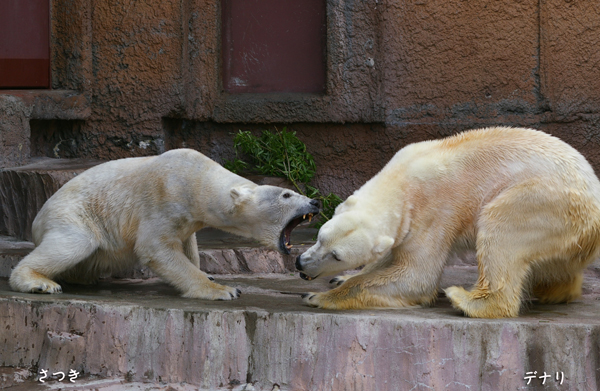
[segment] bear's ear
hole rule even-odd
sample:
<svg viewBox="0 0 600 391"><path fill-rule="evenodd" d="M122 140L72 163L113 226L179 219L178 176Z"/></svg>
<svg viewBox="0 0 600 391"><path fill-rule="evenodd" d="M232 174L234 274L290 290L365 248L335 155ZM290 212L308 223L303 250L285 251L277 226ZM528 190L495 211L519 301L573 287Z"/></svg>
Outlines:
<svg viewBox="0 0 600 391"><path fill-rule="evenodd" d="M345 206L351 207L355 205L356 205L357 201L357 197L353 195L349 196L344 203L347 205Z"/></svg>
<svg viewBox="0 0 600 391"><path fill-rule="evenodd" d="M349 209L353 208L356 205L357 201L357 197L353 195L349 196L344 202L340 204L336 207L335 212L336 214L340 214L343 213Z"/></svg>
<svg viewBox="0 0 600 391"><path fill-rule="evenodd" d="M391 237L387 236L381 236L376 240L374 250L377 254L382 254L390 250L396 241Z"/></svg>
<svg viewBox="0 0 600 391"><path fill-rule="evenodd" d="M234 203L236 206L240 205L248 200L252 196L253 190L250 188L243 186L238 186L240 187L235 187L230 190L230 194Z"/></svg>

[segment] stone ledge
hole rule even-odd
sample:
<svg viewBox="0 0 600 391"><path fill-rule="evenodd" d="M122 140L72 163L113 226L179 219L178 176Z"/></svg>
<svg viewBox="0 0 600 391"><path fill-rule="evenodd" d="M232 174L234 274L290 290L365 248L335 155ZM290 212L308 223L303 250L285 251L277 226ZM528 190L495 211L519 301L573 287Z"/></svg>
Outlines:
<svg viewBox="0 0 600 391"><path fill-rule="evenodd" d="M17 265L20 260L32 251L34 247L33 243L26 241L21 241L11 237L0 236L0 277L4 277L8 278L13 268Z"/></svg>
<svg viewBox="0 0 600 391"><path fill-rule="evenodd" d="M90 103L83 93L72 90L0 90L0 106L7 99L12 100L16 99L24 104L28 109L27 111L29 119L59 119L82 120L88 119L91 114L91 110Z"/></svg>
<svg viewBox="0 0 600 391"><path fill-rule="evenodd" d="M293 273L295 270L295 259L302 252L306 250L309 246L298 246L295 251L291 251L291 255L283 255L273 250L263 248L251 247L239 247L232 249L219 249L199 248L200 262L200 269L205 272L212 275L246 274L261 273L271 273L278 274ZM133 269L112 275L113 279L146 279L158 277L150 268L140 265L136 265ZM0 277L4 277L1 273Z"/></svg>
<svg viewBox="0 0 600 391"><path fill-rule="evenodd" d="M183 299L168 285L153 280L123 283L105 283L92 287L66 286L64 294L53 296L15 293L7 290L6 280L0 280L0 309L5 323L0 330L0 366L48 368L54 370L75 369L86 375L126 378L130 381L177 383L183 382L211 389L250 382L255 390L272 390L275 384L283 390L309 390L484 389L527 389L596 390L600 384L596 371L599 367L600 301L588 298L566 305L541 305L534 303L517 319L488 320L463 318L443 297L432 307L400 310L327 311L306 307L296 295L279 293L327 289L326 281L305 282L296 277L232 276L219 282L238 287L244 292L240 299L228 302ZM525 374L530 371L565 374L564 384L560 386L551 378L546 386L536 385L526 386Z"/></svg>
<svg viewBox="0 0 600 391"><path fill-rule="evenodd" d="M31 155L30 140L31 131L29 121L35 119L85 120L91 115L90 103L84 95L76 91L66 90L0 90L0 168L21 165L25 164Z"/></svg>
<svg viewBox="0 0 600 391"><path fill-rule="evenodd" d="M0 169L0 235L6 235L31 241L31 225L35 217L45 202L49 198L64 184L78 174L102 162L84 159L67 159L31 158L27 165L14 168Z"/></svg>

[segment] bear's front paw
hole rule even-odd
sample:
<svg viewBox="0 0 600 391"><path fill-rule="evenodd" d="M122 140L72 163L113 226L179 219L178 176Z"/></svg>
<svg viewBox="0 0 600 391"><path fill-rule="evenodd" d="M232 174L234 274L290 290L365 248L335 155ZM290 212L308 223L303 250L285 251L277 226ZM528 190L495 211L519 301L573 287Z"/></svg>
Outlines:
<svg viewBox="0 0 600 391"><path fill-rule="evenodd" d="M342 276L337 276L330 280L329 283L334 285L336 286L340 286L350 278L353 276L340 275Z"/></svg>
<svg viewBox="0 0 600 391"><path fill-rule="evenodd" d="M183 297L190 298L202 299L215 300L233 300L238 298L241 296L241 292L239 289L227 286L214 283L210 283L212 284L208 286L197 287L183 294Z"/></svg>
<svg viewBox="0 0 600 391"><path fill-rule="evenodd" d="M228 295L228 296L217 298L217 300L233 300L239 298L241 295L241 291L238 289L225 286L223 287L227 288L226 291Z"/></svg>
<svg viewBox="0 0 600 391"><path fill-rule="evenodd" d="M50 282L43 282L39 284L37 284L31 287L30 292L33 293L46 293L51 294L62 293L62 287L58 284L52 281L48 281Z"/></svg>
<svg viewBox="0 0 600 391"><path fill-rule="evenodd" d="M302 294L302 298L304 302L310 306L315 307L319 307L319 300L318 296L321 294L317 293L314 293L310 292L308 293Z"/></svg>
<svg viewBox="0 0 600 391"><path fill-rule="evenodd" d="M335 294L335 289L331 291L317 293L313 292L306 293L302 295L303 301L309 306L323 309L336 310L342 310L359 308L356 305L356 301L351 297Z"/></svg>
<svg viewBox="0 0 600 391"><path fill-rule="evenodd" d="M242 293L241 290L240 290L236 288L234 293L230 292L229 293L232 298L233 299L238 298L240 297Z"/></svg>

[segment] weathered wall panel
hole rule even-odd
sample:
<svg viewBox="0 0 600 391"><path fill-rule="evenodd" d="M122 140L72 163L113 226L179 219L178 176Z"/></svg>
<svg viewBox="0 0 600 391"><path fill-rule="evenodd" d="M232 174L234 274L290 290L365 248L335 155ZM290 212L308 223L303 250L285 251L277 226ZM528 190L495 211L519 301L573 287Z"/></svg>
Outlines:
<svg viewBox="0 0 600 391"><path fill-rule="evenodd" d="M231 94L223 92L221 54L221 0L183 0L159 3L128 0L97 2L89 0L53 0L52 5L52 58L53 88L78 90L88 106L84 123L68 138L74 140L73 156L106 159L153 154L181 145L171 130L183 124L188 144L219 160L231 155L231 132L241 128L257 130L285 126L299 133L317 159L318 185L347 195L381 168L396 150L410 142L440 137L475 127L498 125L525 126L545 129L573 144L599 169L600 75L597 46L600 35L600 12L596 3L556 0L491 1L430 0L374 1L327 0L327 77L325 94L268 93L264 94ZM37 117L36 106L19 111L7 100L0 137L6 140L1 147L3 165L24 161L29 155L29 120ZM61 112L60 103L54 113L43 112L44 118L74 119ZM39 138L58 144L51 131ZM49 145L35 150L50 150Z"/></svg>
<svg viewBox="0 0 600 391"><path fill-rule="evenodd" d="M600 3L593 1L588 2L561 0L547 0L541 2L540 67L541 71L542 93L548 102L549 108L557 117L567 119L580 114L594 113L598 114L600 110L600 52L598 48L600 44Z"/></svg>

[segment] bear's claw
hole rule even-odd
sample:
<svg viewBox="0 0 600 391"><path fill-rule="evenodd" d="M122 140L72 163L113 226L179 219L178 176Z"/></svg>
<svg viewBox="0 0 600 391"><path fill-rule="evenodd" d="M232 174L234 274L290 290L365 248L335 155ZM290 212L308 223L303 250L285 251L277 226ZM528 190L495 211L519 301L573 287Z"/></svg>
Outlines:
<svg viewBox="0 0 600 391"><path fill-rule="evenodd" d="M337 276L335 277L328 282L337 286L338 286L342 285L349 277L350 276Z"/></svg>
<svg viewBox="0 0 600 391"><path fill-rule="evenodd" d="M60 285L56 284L53 286L45 283L42 283L42 284L31 288L30 292L33 293L40 293L55 294L62 293L62 288Z"/></svg>
<svg viewBox="0 0 600 391"><path fill-rule="evenodd" d="M231 299L236 299L240 297L241 296L241 292L240 290L236 288L235 291L236 292L229 292Z"/></svg>
<svg viewBox="0 0 600 391"><path fill-rule="evenodd" d="M306 304L307 304L314 307L318 307L318 303L314 301L310 301L317 297L317 294L315 293L305 293L301 296L303 300Z"/></svg>
<svg viewBox="0 0 600 391"><path fill-rule="evenodd" d="M214 287L206 286L202 287L198 287L183 294L182 295L183 297L207 300L223 300L225 301L237 299L241 295L241 291L239 289L223 285L212 283Z"/></svg>

